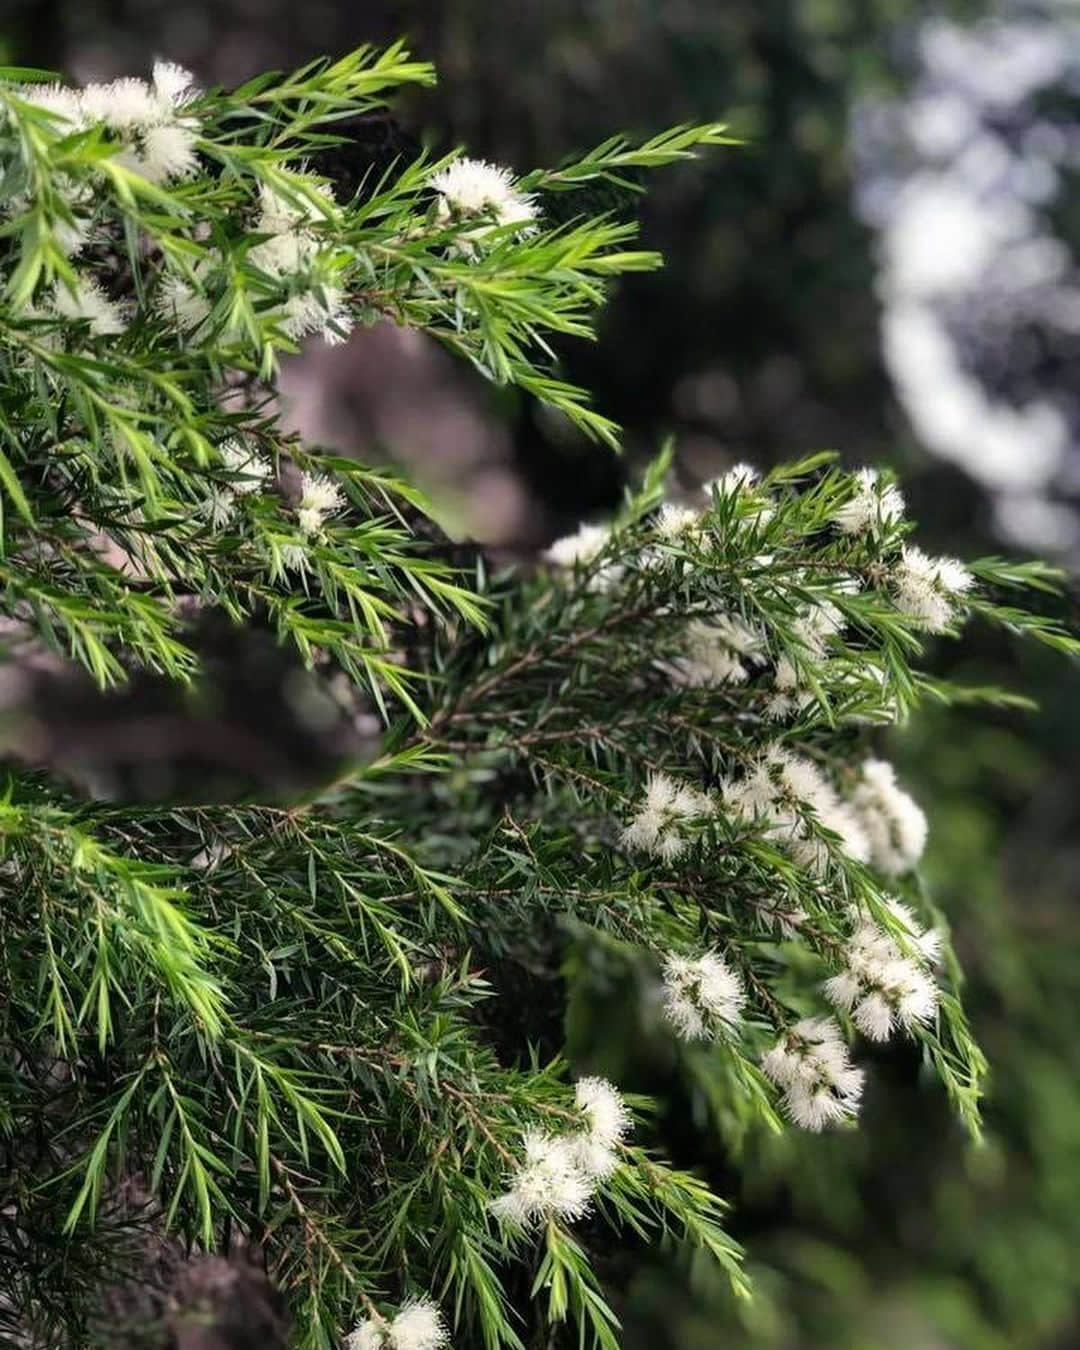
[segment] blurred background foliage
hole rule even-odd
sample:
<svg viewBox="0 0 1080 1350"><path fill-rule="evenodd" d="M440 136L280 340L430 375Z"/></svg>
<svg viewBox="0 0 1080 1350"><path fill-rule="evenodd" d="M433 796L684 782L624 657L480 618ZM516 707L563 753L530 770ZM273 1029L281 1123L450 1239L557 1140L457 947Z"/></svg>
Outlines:
<svg viewBox="0 0 1080 1350"><path fill-rule="evenodd" d="M204 82L236 83L259 70L404 34L441 71L440 88L403 111L400 126L360 131L379 155L464 143L474 153L524 169L596 143L615 129L644 134L675 121L725 116L746 146L662 177L640 208L644 240L668 256L665 272L626 279L612 301L597 346L567 345L560 360L626 428L627 456L620 461L578 443L565 426L519 400L500 398L412 338L375 328L325 357L301 358L287 381L296 424L355 453L399 455L451 499L462 528L520 553L613 501L634 461L672 431L679 437L678 476L689 486L737 456L762 463L823 447L897 467L931 548L961 554L1007 543L1069 559L1076 547L1072 503L1079 490L1076 254L1080 224L1080 37L1073 3L973 0L931 8L904 0L407 0L7 0L0 29L2 59L63 69L81 80L143 71L157 53L191 66ZM924 713L886 747L932 815L926 880L950 920L969 978L968 1004L993 1068L984 1145L969 1146L905 1049L883 1051L860 1132L820 1138L749 1135L733 1111L716 1054L675 1054L625 957L579 933L567 934L568 1036L574 1063L662 1098L661 1129L679 1161L706 1161L748 1246L758 1299L739 1307L703 1273L655 1257L609 1272L632 1348L692 1350L711 1346L856 1350L1075 1346L1080 1340L1080 1045L1073 1026L1080 995L1079 676L1037 653L986 637L950 675L1023 686L1040 699L1042 716ZM930 347L899 346L889 317L914 315ZM979 219L1008 222L989 243Z"/></svg>

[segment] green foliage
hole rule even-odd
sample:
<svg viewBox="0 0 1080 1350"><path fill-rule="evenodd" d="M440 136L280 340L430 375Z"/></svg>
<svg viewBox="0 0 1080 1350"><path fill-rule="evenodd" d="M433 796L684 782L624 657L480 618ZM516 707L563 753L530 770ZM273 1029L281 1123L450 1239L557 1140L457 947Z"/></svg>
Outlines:
<svg viewBox="0 0 1080 1350"><path fill-rule="evenodd" d="M665 456L612 525L563 542L536 576L455 570L421 495L402 480L284 436L271 400L279 357L313 334L340 341L353 324L389 319L430 334L491 377L539 396L602 441L616 429L552 368L551 335L588 337L610 278L659 261L628 246L634 228L608 217L547 226L543 193L665 164L726 140L716 124L674 130L634 149L618 137L569 167L513 180L460 160L402 162L343 203L311 166L347 119L379 108L397 86L432 78L398 46L190 97L168 67L148 86L70 92L0 84L6 291L1 313L3 560L13 687L33 684L35 665L79 667L102 689L150 679L208 697L192 609L217 610L238 626L263 627L384 728L380 755L300 802L143 803L81 798L20 739L3 808L2 1007L0 1318L40 1345L88 1343L101 1284L133 1263L131 1225L214 1249L236 1232L260 1244L295 1313L298 1346L334 1346L358 1318L378 1340L409 1298L436 1299L462 1344L504 1347L559 1343L617 1347L619 1318L601 1284L604 1257L646 1245L710 1267L741 1297L748 1288L720 1196L650 1147L647 1101L635 1100L636 1137L608 1085L566 1084L558 971L571 931L635 968L645 999L669 1001L666 1039L724 1077L709 1106L731 1140L780 1129L780 1111L814 1126L853 1116L861 1082L843 1042L874 1021L852 996L810 1084L790 1081L782 1062L810 1065L823 979L842 975L867 924L924 1002L888 987L885 1030L909 1031L965 1126L977 1134L984 1060L966 1025L951 953L935 986L922 930L938 919L911 869L919 850L870 835L858 816L872 737L929 691L938 701L998 696L929 682L913 668L924 631L955 633L971 611L1074 654L1078 646L1056 622L995 601L997 586L1054 586L1047 569L934 561L910 549L892 485L838 473L822 455L770 475L729 474L692 508L664 504ZM706 961L722 987L690 989Z"/></svg>

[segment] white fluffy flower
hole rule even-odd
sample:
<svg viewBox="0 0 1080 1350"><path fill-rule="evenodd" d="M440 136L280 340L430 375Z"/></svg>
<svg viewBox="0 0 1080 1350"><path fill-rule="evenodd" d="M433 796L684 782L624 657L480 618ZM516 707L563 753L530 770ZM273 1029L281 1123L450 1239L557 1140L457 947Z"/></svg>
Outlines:
<svg viewBox="0 0 1080 1350"><path fill-rule="evenodd" d="M975 579L957 560L949 558L932 558L916 547L904 546L902 557L891 577L896 607L917 621L920 626L932 633L943 632L953 619L957 600L971 588Z"/></svg>
<svg viewBox="0 0 1080 1350"><path fill-rule="evenodd" d="M328 345L338 345L346 340L352 329L353 322L347 308L345 293L341 288L323 282L316 287L291 295L282 307L282 328L294 341L311 334L319 334Z"/></svg>
<svg viewBox="0 0 1080 1350"><path fill-rule="evenodd" d="M449 1345L449 1335L440 1311L434 1303L426 1299L418 1299L405 1304L391 1321L377 1321L372 1318L363 1319L345 1339L345 1350L441 1350Z"/></svg>
<svg viewBox="0 0 1080 1350"><path fill-rule="evenodd" d="M796 635L811 654L819 657L825 654L829 639L841 632L845 626L846 620L842 610L831 601L825 600L810 605L794 622L792 626Z"/></svg>
<svg viewBox="0 0 1080 1350"><path fill-rule="evenodd" d="M157 62L154 68L152 84L140 79L130 78L89 85L78 95L82 122L103 124L120 137L123 146L115 157L116 163L156 183L184 177L193 172L196 166L197 120L183 114L183 106L194 93L190 73L171 63Z"/></svg>
<svg viewBox="0 0 1080 1350"><path fill-rule="evenodd" d="M389 1343L389 1329L387 1323L380 1323L370 1319L364 1319L345 1337L344 1350L385 1350Z"/></svg>
<svg viewBox="0 0 1080 1350"><path fill-rule="evenodd" d="M141 149L129 166L139 172L151 183L160 183L185 177L193 173L197 165L196 147L197 135L191 128L178 124L164 124L147 128L143 136Z"/></svg>
<svg viewBox="0 0 1080 1350"><path fill-rule="evenodd" d="M702 522L701 514L693 508L673 503L665 503L661 508L654 522L655 531L665 540L672 541L700 529Z"/></svg>
<svg viewBox="0 0 1080 1350"><path fill-rule="evenodd" d="M905 507L904 499L898 488L892 484L882 485L877 471L871 468L862 468L854 474L855 490L851 498L837 509L833 518L841 532L852 534L877 532L894 525L902 519Z"/></svg>
<svg viewBox="0 0 1080 1350"><path fill-rule="evenodd" d="M524 1161L514 1175L509 1190L489 1203L489 1209L503 1222L512 1227L526 1227L551 1218L577 1219L587 1213L595 1182L582 1169L576 1142L572 1137L561 1137L534 1130L526 1133L524 1141Z"/></svg>
<svg viewBox="0 0 1080 1350"><path fill-rule="evenodd" d="M566 568L579 567L585 568L606 548L612 537L610 528L606 526L582 523L574 533L557 539L543 553L544 560L553 565ZM589 580L588 589L599 592L608 591L618 584L626 571L621 564L609 563L596 570Z"/></svg>
<svg viewBox="0 0 1080 1350"><path fill-rule="evenodd" d="M301 496L297 508L297 520L302 533L308 536L318 534L323 528L326 518L343 507L344 500L341 488L326 475L303 473L301 481Z"/></svg>
<svg viewBox="0 0 1080 1350"><path fill-rule="evenodd" d="M492 217L497 225L527 225L536 217L537 209L533 199L516 188L513 173L508 169L480 160L462 157L432 175L431 186L440 197L439 212L443 219L453 216L475 217L486 215Z"/></svg>
<svg viewBox="0 0 1080 1350"><path fill-rule="evenodd" d="M212 308L211 301L202 293L187 281L174 273L166 271L160 277L154 299L154 308L161 317L173 323L184 332L193 332L205 322ZM196 275L207 270L206 264L196 264Z"/></svg>
<svg viewBox="0 0 1080 1350"><path fill-rule="evenodd" d="M663 966L663 1006L665 1015L679 1036L689 1040L714 1039L738 1026L745 999L745 993L740 979L715 952L708 952L695 959L673 956L666 959Z"/></svg>
<svg viewBox="0 0 1080 1350"><path fill-rule="evenodd" d="M801 674L791 657L784 655L778 659L773 677L773 691L765 701L764 710L766 716L775 720L780 720L799 713L816 702L816 695L808 688L804 688Z"/></svg>
<svg viewBox="0 0 1080 1350"><path fill-rule="evenodd" d="M259 215L256 225L257 232L272 235L288 233L306 229L312 224L326 219L334 204L332 185L324 180L304 177L301 182L313 195L296 190L289 197L265 184L259 185Z"/></svg>
<svg viewBox="0 0 1080 1350"><path fill-rule="evenodd" d="M869 842L871 863L888 876L896 876L911 869L921 858L927 841L928 825L925 814L911 796L898 786L894 767L886 761L870 758L861 765L859 781L852 795L852 804Z"/></svg>
<svg viewBox="0 0 1080 1350"><path fill-rule="evenodd" d="M229 438L218 447L222 462L228 472L238 476L231 484L232 491L238 495L243 495L261 490L272 472L270 464L259 457L258 452L251 446L236 438Z"/></svg>
<svg viewBox="0 0 1080 1350"><path fill-rule="evenodd" d="M85 123L85 112L80 91L68 88L57 83L27 85L20 87L16 92L18 97L27 103L77 127ZM61 132L67 128L59 128Z"/></svg>
<svg viewBox="0 0 1080 1350"><path fill-rule="evenodd" d="M204 505L204 510L212 527L219 528L227 524L234 514L238 498L261 490L271 473L271 466L259 457L255 449L234 438L226 441L218 447L223 466L234 477L228 484L215 484L210 490Z"/></svg>
<svg viewBox="0 0 1080 1350"><path fill-rule="evenodd" d="M406 1303L392 1321L389 1328L389 1344L392 1350L441 1350L449 1344L449 1336L439 1308L432 1301L421 1299Z"/></svg>
<svg viewBox="0 0 1080 1350"><path fill-rule="evenodd" d="M797 1022L761 1059L762 1070L783 1092L785 1110L794 1123L809 1130L819 1131L829 1124L853 1117L857 1114L863 1086L863 1072L852 1066L840 1027L830 1018L812 1018Z"/></svg>
<svg viewBox="0 0 1080 1350"><path fill-rule="evenodd" d="M897 1024L908 1029L932 1019L937 1005L937 986L923 966L928 951L937 949L933 940L925 947L921 945L929 937L916 928L911 929L911 947L918 956L907 956L893 937L868 919L859 919L845 950L845 970L824 982L824 991L831 1003L851 1015L856 1027L872 1040L885 1041ZM915 921L907 910L897 915L906 928Z"/></svg>
<svg viewBox="0 0 1080 1350"><path fill-rule="evenodd" d="M734 614L719 614L709 621L694 620L686 627L685 654L672 663L670 672L676 683L691 687L708 687L717 685L743 683L748 677L752 666L761 664L765 659L765 637L761 630Z"/></svg>
<svg viewBox="0 0 1080 1350"><path fill-rule="evenodd" d="M618 1164L617 1147L632 1127L631 1117L617 1090L607 1080L597 1077L589 1077L579 1080L575 1087L575 1102L585 1119L586 1127L583 1132L569 1136L577 1165L582 1174L593 1183L612 1175Z"/></svg>
<svg viewBox="0 0 1080 1350"><path fill-rule="evenodd" d="M154 63L152 74L153 93L160 106L169 110L177 109L191 100L195 93L194 76L188 71L176 63L159 60Z"/></svg>
<svg viewBox="0 0 1080 1350"><path fill-rule="evenodd" d="M93 83L84 88L81 95L81 104L87 120L93 123L102 123L114 130L130 132L156 124L162 120L162 107L151 88L144 80L132 77L127 77L107 83Z"/></svg>
<svg viewBox="0 0 1080 1350"><path fill-rule="evenodd" d="M631 1117L617 1089L605 1079L595 1076L581 1078L575 1085L575 1102L587 1121L588 1132L596 1142L612 1149L624 1138L631 1128Z"/></svg>
<svg viewBox="0 0 1080 1350"><path fill-rule="evenodd" d="M634 816L621 832L621 841L625 847L650 854L665 861L672 861L682 855L689 846L690 838L687 828L709 816L713 810L713 804L707 796L686 784L680 784L662 772L655 772L649 777L643 799Z"/></svg>
<svg viewBox="0 0 1080 1350"><path fill-rule="evenodd" d="M120 305L110 300L96 281L87 277L80 277L73 291L63 282L57 282L50 294L50 306L55 313L66 319L87 321L92 336L111 336L124 332L128 324Z"/></svg>
<svg viewBox="0 0 1080 1350"><path fill-rule="evenodd" d="M721 476L705 483L702 490L707 494L716 494L722 496L751 489L756 485L760 477L758 470L744 462L739 462Z"/></svg>
<svg viewBox="0 0 1080 1350"><path fill-rule="evenodd" d="M815 826L836 835L841 852L857 861L869 860L870 845L854 809L842 800L814 762L775 745L739 779L727 782L722 793L725 804L734 815L757 825L790 851L796 862L820 874L830 863L835 846L818 832Z"/></svg>
<svg viewBox="0 0 1080 1350"><path fill-rule="evenodd" d="M929 965L936 965L941 957L943 940L941 932L934 928L924 929L911 908L900 900L889 896L885 901L886 907L904 931L904 940L907 945L914 947L922 961Z"/></svg>
<svg viewBox="0 0 1080 1350"><path fill-rule="evenodd" d="M236 496L227 486L215 485L208 489L199 509L206 518L212 529L220 529L227 525L234 515L236 507Z"/></svg>
<svg viewBox="0 0 1080 1350"><path fill-rule="evenodd" d="M287 231L279 234L273 234L251 248L246 257L253 266L275 278L291 276L301 273L309 267L317 246L317 241L308 234Z"/></svg>

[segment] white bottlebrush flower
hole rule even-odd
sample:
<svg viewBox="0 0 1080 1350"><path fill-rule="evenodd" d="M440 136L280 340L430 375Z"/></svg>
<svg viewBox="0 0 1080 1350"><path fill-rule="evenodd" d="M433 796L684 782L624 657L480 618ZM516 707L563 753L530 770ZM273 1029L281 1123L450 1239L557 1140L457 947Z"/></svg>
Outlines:
<svg viewBox="0 0 1080 1350"><path fill-rule="evenodd" d="M747 491L755 487L760 478L759 470L744 462L739 462L721 476L705 483L702 490L708 495L726 496L736 492Z"/></svg>
<svg viewBox="0 0 1080 1350"><path fill-rule="evenodd" d="M141 139L141 148L130 165L150 182L161 183L190 176L195 170L198 162L196 153L197 133L189 127L176 123L167 123L147 128Z"/></svg>
<svg viewBox="0 0 1080 1350"><path fill-rule="evenodd" d="M634 816L621 832L621 841L625 847L650 854L665 861L673 861L685 852L690 843L689 827L709 816L713 810L713 804L707 796L686 784L680 784L662 772L655 772L649 777L643 799Z"/></svg>
<svg viewBox="0 0 1080 1350"><path fill-rule="evenodd" d="M194 332L207 320L212 307L210 299L183 278L165 270L160 277L154 299L154 309L164 319L174 324L183 332ZM195 269L196 275L207 270L206 264L198 264Z"/></svg>
<svg viewBox="0 0 1080 1350"><path fill-rule="evenodd" d="M577 1166L584 1176L594 1183L611 1175L618 1164L617 1148L632 1126L631 1117L620 1095L613 1085L600 1077L588 1077L580 1080L575 1086L575 1101L586 1122L586 1129L579 1134L570 1136Z"/></svg>
<svg viewBox="0 0 1080 1350"><path fill-rule="evenodd" d="M389 1350L441 1350L449 1345L449 1335L439 1309L431 1300L419 1299L405 1304L390 1323L388 1338Z"/></svg>
<svg viewBox="0 0 1080 1350"><path fill-rule="evenodd" d="M825 654L829 640L842 631L847 621L841 609L831 601L825 600L813 604L797 617L792 626L795 634L811 655L820 657Z"/></svg>
<svg viewBox="0 0 1080 1350"><path fill-rule="evenodd" d="M294 276L309 269L319 241L308 233L288 231L272 235L252 247L246 256L251 265L275 278Z"/></svg>
<svg viewBox="0 0 1080 1350"><path fill-rule="evenodd" d="M191 100L196 93L193 74L176 63L159 60L154 63L152 71L152 83L154 96L161 107L170 111L176 110Z"/></svg>
<svg viewBox="0 0 1080 1350"><path fill-rule="evenodd" d="M227 524L235 513L238 498L262 489L271 473L271 466L259 457L256 449L232 437L219 446L219 453L224 469L234 477L227 483L215 483L209 490L202 509L213 528L220 528Z"/></svg>
<svg viewBox="0 0 1080 1350"><path fill-rule="evenodd" d="M896 876L911 869L923 855L928 833L927 818L914 799L897 784L895 770L887 761L871 758L862 763L859 780L850 800L869 842L871 863L888 876Z"/></svg>
<svg viewBox="0 0 1080 1350"><path fill-rule="evenodd" d="M761 1059L762 1070L782 1091L785 1111L794 1123L809 1130L820 1131L830 1124L854 1117L857 1113L863 1087L863 1072L852 1066L840 1027L830 1018L803 1019L782 1036Z"/></svg>
<svg viewBox="0 0 1080 1350"><path fill-rule="evenodd" d="M840 852L857 861L867 861L871 848L854 809L841 800L830 782L812 761L775 745L739 779L726 783L723 792L724 803L733 814L763 828L768 835L790 851L796 862L820 874L828 866L835 846L818 832L823 829L837 836Z"/></svg>
<svg viewBox="0 0 1080 1350"><path fill-rule="evenodd" d="M260 457L256 449L238 438L229 438L217 448L224 468L235 477L230 483L231 491L238 496L263 490L272 472L271 464Z"/></svg>
<svg viewBox="0 0 1080 1350"><path fill-rule="evenodd" d="M839 529L846 534L859 534L880 531L896 524L903 518L905 506L903 495L895 485L881 483L877 471L871 468L862 468L854 474L855 490L851 498L837 509L833 518Z"/></svg>
<svg viewBox="0 0 1080 1350"><path fill-rule="evenodd" d="M778 659L773 676L773 690L764 703L764 714L772 720L782 720L797 714L816 703L816 696L812 690L803 686L803 681L800 671L790 656L783 655Z"/></svg>
<svg viewBox="0 0 1080 1350"><path fill-rule="evenodd" d="M905 943L914 947L923 961L932 966L938 963L942 954L943 937L941 932L933 928L925 930L910 907L895 897L888 897L885 902L887 908L903 929Z"/></svg>
<svg viewBox="0 0 1080 1350"><path fill-rule="evenodd" d="M81 103L88 122L101 123L117 131L132 132L157 124L162 120L162 106L149 85L143 80L131 76L105 83L94 83L86 86L82 92Z"/></svg>
<svg viewBox="0 0 1080 1350"><path fill-rule="evenodd" d="M77 127L85 125L86 117L81 91L68 88L57 83L45 83L22 86L15 91L18 98L27 103ZM60 132L68 132L71 128L59 127Z"/></svg>
<svg viewBox="0 0 1080 1350"><path fill-rule="evenodd" d="M927 957L918 940L923 934L913 932L910 946L919 955L907 956L893 936L868 919L858 919L845 950L845 970L825 981L823 988L827 998L837 1007L850 1014L857 1028L869 1038L878 1041L886 1041L896 1025L909 1029L932 1019L937 1005L937 988L923 964Z"/></svg>
<svg viewBox="0 0 1080 1350"><path fill-rule="evenodd" d="M693 508L673 503L665 503L660 509L653 523L656 531L664 540L673 541L699 530L702 524L701 514Z"/></svg>
<svg viewBox="0 0 1080 1350"><path fill-rule="evenodd" d="M577 567L586 568L610 543L612 536L610 528L606 526L582 523L574 533L555 540L542 554L543 560L555 566L567 568ZM589 589L598 592L609 591L619 583L626 572L622 564L610 563L598 568L589 579Z"/></svg>
<svg viewBox="0 0 1080 1350"><path fill-rule="evenodd" d="M125 331L127 323L122 307L108 298L98 283L92 278L80 277L73 291L65 282L58 282L51 291L49 300L50 306L57 315L70 320L84 320L88 322L91 334L95 336L113 336Z"/></svg>
<svg viewBox="0 0 1080 1350"><path fill-rule="evenodd" d="M304 176L301 181L310 194L296 189L288 196L263 183L259 187L259 213L255 226L256 233L274 235L307 231L311 225L325 220L333 213L334 203L333 188L329 182Z"/></svg>
<svg viewBox="0 0 1080 1350"><path fill-rule="evenodd" d="M326 475L303 473L301 481L301 496L297 508L297 520L302 533L309 536L320 533L324 526L326 518L344 506L344 498L340 486Z"/></svg>
<svg viewBox="0 0 1080 1350"><path fill-rule="evenodd" d="M581 1078L575 1085L575 1103L584 1116L590 1136L598 1143L610 1148L615 1147L628 1133L632 1124L630 1115L617 1089L605 1079L595 1076Z"/></svg>
<svg viewBox="0 0 1080 1350"><path fill-rule="evenodd" d="M561 537L552 543L545 551L543 555L546 560L556 565L568 567L589 562L599 554L607 545L611 537L610 530L606 527L582 523L574 534Z"/></svg>
<svg viewBox="0 0 1080 1350"><path fill-rule="evenodd" d="M213 530L223 529L235 514L237 499L235 494L228 485L215 484L209 487L199 509Z"/></svg>
<svg viewBox="0 0 1080 1350"><path fill-rule="evenodd" d="M516 188L511 170L480 160L462 157L433 174L430 185L439 196L439 213L442 218L490 216L497 225L527 225L536 217L537 209L533 199Z"/></svg>
<svg viewBox="0 0 1080 1350"><path fill-rule="evenodd" d="M489 1203L489 1208L501 1221L511 1227L522 1228L553 1218L578 1219L587 1212L595 1183L581 1168L576 1141L570 1136L561 1137L534 1130L526 1133L524 1141L524 1161L513 1176L509 1190Z"/></svg>
<svg viewBox="0 0 1080 1350"><path fill-rule="evenodd" d="M157 184L187 176L195 170L198 123L193 117L184 115L183 108L194 92L190 73L171 63L157 62L154 68L152 84L140 79L128 78L88 85L79 96L84 122L103 124L120 137L122 146L115 158L115 162Z"/></svg>
<svg viewBox="0 0 1080 1350"><path fill-rule="evenodd" d="M344 1339L344 1350L386 1350L389 1345L389 1328L385 1322L377 1322L372 1319L363 1319Z"/></svg>
<svg viewBox="0 0 1080 1350"><path fill-rule="evenodd" d="M347 310L345 293L341 288L324 283L317 287L291 295L282 307L282 329L295 341L312 334L318 334L330 345L336 345L346 340L352 328L352 319Z"/></svg>
<svg viewBox="0 0 1080 1350"><path fill-rule="evenodd" d="M921 627L932 633L943 632L954 618L957 600L970 589L974 582L973 576L956 560L949 558L932 558L914 546L904 546L900 562L891 577L895 604L899 609L917 621Z"/></svg>
<svg viewBox="0 0 1080 1350"><path fill-rule="evenodd" d="M934 560L936 581L951 596L960 596L967 593L974 585L975 579L968 569L958 560L950 557L939 557Z"/></svg>
<svg viewBox="0 0 1080 1350"><path fill-rule="evenodd" d="M745 682L749 676L751 668L764 662L766 641L762 631L734 614L718 614L708 621L696 620L687 625L684 654L671 664L670 673L677 684L692 687L708 687L723 684L736 684Z"/></svg>
<svg viewBox="0 0 1080 1350"><path fill-rule="evenodd" d="M689 1040L714 1039L733 1030L738 1025L745 1000L745 993L740 979L716 953L708 952L694 959L677 956L668 957L663 964L663 1006L665 1015L679 1036Z"/></svg>

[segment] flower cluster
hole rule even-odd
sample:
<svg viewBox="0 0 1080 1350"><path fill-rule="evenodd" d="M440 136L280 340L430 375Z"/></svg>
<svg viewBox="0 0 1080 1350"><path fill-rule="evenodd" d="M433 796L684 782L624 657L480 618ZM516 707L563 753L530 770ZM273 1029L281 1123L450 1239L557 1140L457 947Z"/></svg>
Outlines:
<svg viewBox="0 0 1080 1350"><path fill-rule="evenodd" d="M251 445L237 438L230 438L218 447L221 462L229 477L228 483L217 483L208 495L205 510L211 525L218 529L227 523L235 513L239 498L263 491L272 475L272 468Z"/></svg>
<svg viewBox="0 0 1080 1350"><path fill-rule="evenodd" d="M876 469L864 468L857 471L853 480L853 494L835 513L833 518L837 527L845 534L879 533L899 523L903 517L905 506L903 495L895 485L882 483Z"/></svg>
<svg viewBox="0 0 1080 1350"><path fill-rule="evenodd" d="M496 229L517 227L512 233L519 235L530 228L537 215L535 199L517 189L512 171L482 160L461 157L438 171L431 177L431 186L437 194L437 216L442 222L474 218L491 220L494 224L469 230L455 237L455 248L477 251Z"/></svg>
<svg viewBox="0 0 1080 1350"><path fill-rule="evenodd" d="M127 76L108 83L93 83L78 91L58 85L24 86L20 92L23 100L70 124L77 131L100 125L119 141L121 148L115 157L117 163L156 184L190 175L197 166L198 121L185 110L194 96L193 75L175 64L160 61L154 64L151 82Z"/></svg>
<svg viewBox="0 0 1080 1350"><path fill-rule="evenodd" d="M544 560L556 567L565 568L586 568L608 547L612 536L609 527L583 522L574 533L555 540L543 553ZM619 584L626 572L622 565L612 562L595 569L589 577L588 588L596 592L609 591Z"/></svg>
<svg viewBox="0 0 1080 1350"><path fill-rule="evenodd" d="M968 592L974 583L972 575L956 559L931 557L915 546L906 545L891 578L894 601L898 608L930 633L943 633L955 619L958 599Z"/></svg>
<svg viewBox="0 0 1080 1350"><path fill-rule="evenodd" d="M297 520L300 529L305 536L314 536L321 533L329 516L342 509L345 503L341 488L326 475L304 473L301 480L301 494L297 507Z"/></svg>
<svg viewBox="0 0 1080 1350"><path fill-rule="evenodd" d="M908 1030L932 1020L937 1006L937 988L924 966L936 950L937 934L921 932L908 912L901 907L896 916L912 939L908 944L914 955L907 956L893 937L868 918L858 921L845 949L845 970L824 982L824 993L834 1006L849 1014L857 1028L871 1040L886 1041L896 1025Z"/></svg>
<svg viewBox="0 0 1080 1350"><path fill-rule="evenodd" d="M366 1317L345 1339L345 1350L442 1350L450 1344L448 1333L439 1308L429 1300L421 1299L406 1303L391 1321Z"/></svg>
<svg viewBox="0 0 1080 1350"><path fill-rule="evenodd" d="M715 952L708 952L695 959L674 955L667 958L663 965L663 1004L664 1014L679 1036L689 1040L714 1040L735 1028L740 1021L745 995L741 980Z"/></svg>
<svg viewBox="0 0 1080 1350"><path fill-rule="evenodd" d="M71 321L87 323L90 334L95 337L114 336L124 332L128 324L128 315L124 306L108 297L98 282L90 276L77 276L75 283L59 282L52 287L45 300L45 316L54 316Z"/></svg>
<svg viewBox="0 0 1080 1350"><path fill-rule="evenodd" d="M847 1047L840 1028L832 1018L819 1017L798 1021L761 1059L762 1070L782 1091L785 1110L795 1124L813 1131L820 1131L827 1125L854 1117L857 1113L863 1087L863 1072L851 1064Z"/></svg>
<svg viewBox="0 0 1080 1350"><path fill-rule="evenodd" d="M869 757L861 766L858 783L852 795L852 802L869 842L871 862L884 874L893 877L911 869L921 858L926 844L928 826L925 814L909 794L898 786L894 767L886 761Z"/></svg>
<svg viewBox="0 0 1080 1350"><path fill-rule="evenodd" d="M761 630L735 614L718 614L708 621L694 620L687 626L683 654L671 664L671 674L676 683L692 687L704 687L722 684L739 684L748 680L751 668L766 660L765 637Z"/></svg>
<svg viewBox="0 0 1080 1350"><path fill-rule="evenodd" d="M700 530L703 522L702 513L693 507L681 504L667 502L662 505L654 521L654 528L661 538L668 541L675 541L682 537Z"/></svg>
<svg viewBox="0 0 1080 1350"><path fill-rule="evenodd" d="M575 1087L575 1101L582 1118L583 1128L559 1135L533 1129L526 1132L523 1141L524 1159L515 1172L509 1190L489 1202L490 1211L508 1227L522 1229L555 1217L572 1221L584 1216L599 1182L612 1174L618 1162L616 1149L631 1127L630 1116L616 1089L603 1079L592 1077L580 1080Z"/></svg>
<svg viewBox="0 0 1080 1350"><path fill-rule="evenodd" d="M785 845L796 862L820 874L826 867L832 855L830 842L819 833L822 829L838 837L839 848L850 858L864 863L870 859L870 843L852 804L843 801L816 764L775 744L740 779L730 780L723 787L723 800L732 815L762 828L768 836Z"/></svg>
<svg viewBox="0 0 1080 1350"><path fill-rule="evenodd" d="M352 328L352 319L334 265L334 253L319 232L319 226L333 220L336 207L329 185L318 179L295 173L289 178L290 195L261 184L258 212L251 224L252 233L261 239L247 251L247 261L265 278L267 286L284 295L270 311L283 332L294 341L316 333L330 346L344 342ZM221 257L212 251L198 261L186 277L165 269L161 275L154 300L158 313L186 333L204 335L204 327L213 310L212 289L221 268Z"/></svg>
<svg viewBox="0 0 1080 1350"><path fill-rule="evenodd" d="M722 497L753 491L760 479L759 471L749 463L739 462L720 476L705 483L702 490L706 495L717 495Z"/></svg>
<svg viewBox="0 0 1080 1350"><path fill-rule="evenodd" d="M627 848L648 853L665 861L673 861L683 854L689 846L693 828L713 813L714 805L708 796L687 784L680 784L662 772L653 772L648 779L643 799L636 813L621 834L621 841Z"/></svg>

